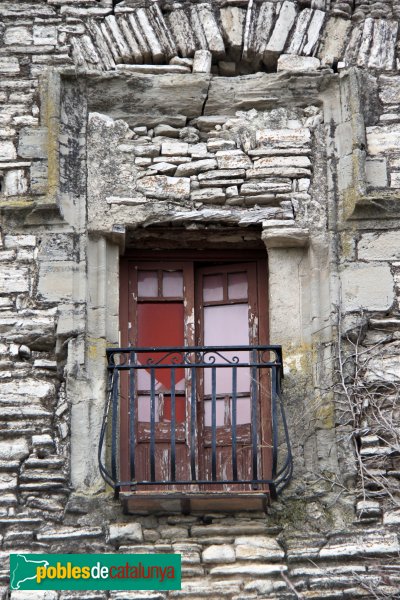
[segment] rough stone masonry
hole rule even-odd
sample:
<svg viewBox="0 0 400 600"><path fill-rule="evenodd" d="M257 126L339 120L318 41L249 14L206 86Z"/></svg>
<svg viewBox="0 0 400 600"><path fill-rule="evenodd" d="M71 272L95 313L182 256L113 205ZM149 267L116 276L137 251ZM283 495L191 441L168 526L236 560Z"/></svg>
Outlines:
<svg viewBox="0 0 400 600"><path fill-rule="evenodd" d="M0 594L2 599L163 600L167 598L236 600L398 598L400 585L399 494L400 266L399 226L400 176L400 118L399 31L400 3L396 0L310 0L274 2L235 0L206 2L126 0L3 0L0 4L0 350ZM98 474L97 447L107 391L105 347L118 344L118 258L130 247L156 248L161 239L165 247L264 248L269 270L270 343L282 344L285 358L284 398L294 456L294 474L291 484L265 514L245 512L182 515L172 512L126 515ZM182 553L184 586L177 592L8 592L8 555L13 552L73 552Z"/></svg>

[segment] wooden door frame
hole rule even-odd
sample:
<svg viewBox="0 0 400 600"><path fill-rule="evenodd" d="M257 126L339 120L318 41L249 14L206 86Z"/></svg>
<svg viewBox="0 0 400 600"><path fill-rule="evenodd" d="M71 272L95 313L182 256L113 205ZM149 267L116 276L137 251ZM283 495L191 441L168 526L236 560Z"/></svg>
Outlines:
<svg viewBox="0 0 400 600"><path fill-rule="evenodd" d="M248 273L248 296L246 302L250 310L254 308L254 315L258 320L256 332L249 313L249 345L256 345L267 344L268 340L266 336L268 329L267 296L262 293L263 281L267 287L266 272L266 262L260 259L254 260L243 260L235 259L228 262L222 261L218 264L209 266L203 265L199 269L194 269L195 275L195 308L196 322L199 326L196 335L196 345L204 346L204 318L203 311L204 305L202 293L203 289L199 282L202 272L217 272L224 269L227 274L231 271L235 272L239 268L243 268ZM271 440L271 399L269 389L266 383L269 379L267 373L260 369L258 375L261 385L265 385L266 390L262 397L258 393L257 404L257 411L259 418L258 436L262 445L261 458L261 470L264 478L270 477L272 461L270 451L262 441ZM205 436L204 411L198 409L198 437L197 444L200 456L199 467L204 475L205 472L205 451L202 450ZM216 484L212 484L206 489L212 492ZM198 386L199 394L203 395L200 381ZM221 305L227 304L222 301ZM225 431L228 436L229 431Z"/></svg>
<svg viewBox="0 0 400 600"><path fill-rule="evenodd" d="M132 308L132 294L130 278L130 270L133 263L153 264L170 263L175 266L191 263L193 267L185 272L184 279L190 270L192 275L187 275L191 280L192 293L187 295L184 287L184 298L188 302L185 311L185 320L187 315L194 311L195 300L194 275L196 265L217 265L223 263L255 263L256 269L256 287L258 310L258 344L268 344L268 278L267 255L265 251L255 250L223 250L189 251L185 250L162 250L158 251L140 250L128 250L120 261L120 342L122 347L129 346L130 337L129 318ZM120 473L122 481L130 481L129 440L129 418L120 418ZM271 419L270 396L266 407L260 407L260 432L261 440L271 440ZM270 452L263 445L262 454L263 479L270 477L271 465ZM129 406L129 400L126 393L121 398L120 415L128 416ZM185 326L185 341L188 345L195 345L194 330L188 332ZM195 460L199 465L199 458L198 453ZM187 390L186 399L190 394L190 390ZM197 443L197 454L199 445Z"/></svg>

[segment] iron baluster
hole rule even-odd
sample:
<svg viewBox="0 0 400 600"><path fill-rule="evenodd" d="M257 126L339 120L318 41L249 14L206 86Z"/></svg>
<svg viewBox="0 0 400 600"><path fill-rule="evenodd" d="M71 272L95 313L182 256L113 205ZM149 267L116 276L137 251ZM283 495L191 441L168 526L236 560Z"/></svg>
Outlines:
<svg viewBox="0 0 400 600"><path fill-rule="evenodd" d="M150 486L155 489L176 486L185 492L198 491L198 485L204 485L212 490L216 485L229 485L231 490L258 489L261 484L268 486L271 496L281 491L288 484L293 470L288 427L280 391L282 373L282 355L280 346L221 346L197 347L132 348L107 348L109 383L99 441L98 456L100 472L106 482L125 494L130 486L139 491L141 486ZM271 473L260 471L265 447L261 443L260 404L270 397L271 439L266 442L271 446L270 457ZM217 378L223 369L231 369L231 386L224 393L231 401L231 421L229 425L217 421L217 408L221 398L217 385ZM189 404L186 413L191 422L186 430L184 423L177 423L177 394L176 369L184 369L187 385L191 388L186 397ZM170 404L170 422L157 403L157 374L168 368L171 375ZM249 393L239 390L240 374L245 371L250 373L250 421L239 426L239 398L247 398ZM211 422L204 423L204 436L198 436L197 402L211 406ZM209 370L212 393L205 398L202 379L197 375ZM161 447L169 447L169 464L158 468L157 457ZM220 436L225 445L230 445L231 466L225 469L222 446L218 446ZM150 411L145 411L139 421L139 398L150 402ZM142 381L149 380L147 390L139 389L139 374L141 370L149 373ZM203 473L202 450L209 458L210 473ZM127 445L119 443L121 430L130 437ZM260 384L269 380L270 395L264 390L260 394ZM180 478L176 468L179 455L179 468L191 475ZM139 456L146 456L142 450L150 452L148 460L141 458L143 464L138 462ZM128 474L129 481L120 481L120 472ZM281 431L284 436L278 454L278 438ZM142 365L137 358L142 355L149 357ZM263 377L266 368L270 373L270 378ZM125 390L127 397L123 403L121 395ZM285 455L281 458L283 443L286 447ZM140 455L138 451L138 442L143 444ZM126 380L119 372L127 371ZM251 447L247 458L246 447ZM188 465L180 464L186 458ZM107 438L111 444L105 448ZM238 460L243 450L243 460ZM201 447L196 446L202 441Z"/></svg>
<svg viewBox="0 0 400 600"><path fill-rule="evenodd" d="M256 482L258 478L258 457L257 446L258 446L257 425L257 368L254 366L257 360L257 351L253 349L251 353L253 366L251 368L251 427L252 449L252 473L253 481Z"/></svg>
<svg viewBox="0 0 400 600"><path fill-rule="evenodd" d="M135 479L135 414L135 370L134 365L136 364L136 360L135 353L132 351L130 354L130 361L131 367L129 371L129 442L130 464L130 472L131 480L134 481Z"/></svg>
<svg viewBox="0 0 400 600"><path fill-rule="evenodd" d="M190 436L190 451L191 473L192 480L195 481L196 479L196 441L197 443L196 434L196 392L196 368L194 367L190 368L191 377L191 409Z"/></svg>
<svg viewBox="0 0 400 600"><path fill-rule="evenodd" d="M271 376L272 384L272 444L272 477L275 478L277 470L277 460L278 438L277 408L277 368L273 367Z"/></svg>
<svg viewBox="0 0 400 600"><path fill-rule="evenodd" d="M238 476L237 471L237 368L235 365L232 369L232 412L231 421L232 443L232 470L233 480L237 481Z"/></svg>
<svg viewBox="0 0 400 600"><path fill-rule="evenodd" d="M216 369L214 366L211 368L212 380L212 411L211 409L212 417L212 481L216 481Z"/></svg>
<svg viewBox="0 0 400 600"><path fill-rule="evenodd" d="M111 453L111 470L112 476L115 482L117 479L117 442L118 438L117 434L118 430L118 402L119 380L119 374L118 369L115 371L115 375L113 383L112 396L112 430Z"/></svg>
<svg viewBox="0 0 400 600"><path fill-rule="evenodd" d="M151 385L150 408L150 478L151 482L155 482L155 371L153 366L151 369Z"/></svg>
<svg viewBox="0 0 400 600"><path fill-rule="evenodd" d="M171 480L175 483L176 475L176 424L175 387L175 369L173 366L171 369L171 430L170 428L171 434Z"/></svg>

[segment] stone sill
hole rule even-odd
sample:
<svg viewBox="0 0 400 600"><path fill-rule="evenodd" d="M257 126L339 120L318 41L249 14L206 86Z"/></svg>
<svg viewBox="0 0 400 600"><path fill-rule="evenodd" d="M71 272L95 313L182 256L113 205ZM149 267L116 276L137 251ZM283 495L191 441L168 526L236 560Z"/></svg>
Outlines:
<svg viewBox="0 0 400 600"><path fill-rule="evenodd" d="M400 216L400 192L384 191L375 191L365 194L360 194L356 197L355 202L354 210L352 214L348 216L348 220L371 219L380 219L378 220L391 219Z"/></svg>
<svg viewBox="0 0 400 600"><path fill-rule="evenodd" d="M119 498L122 503L125 514L146 513L162 512L187 514L195 512L229 512L258 511L266 512L270 503L270 497L268 492L209 492L196 492L190 493L186 492L136 492L120 491Z"/></svg>
<svg viewBox="0 0 400 600"><path fill-rule="evenodd" d="M4 197L3 200L0 196L0 211L4 212L12 210L45 210L54 209L59 211L58 203L55 197L49 196L43 196L32 198L32 196L13 196L8 198Z"/></svg>

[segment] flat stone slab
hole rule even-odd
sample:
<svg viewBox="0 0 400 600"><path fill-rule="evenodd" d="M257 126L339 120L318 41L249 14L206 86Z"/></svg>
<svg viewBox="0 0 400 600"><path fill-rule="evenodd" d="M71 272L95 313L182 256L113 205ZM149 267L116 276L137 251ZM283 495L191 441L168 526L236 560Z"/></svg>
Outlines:
<svg viewBox="0 0 400 600"><path fill-rule="evenodd" d="M386 310L392 305L394 297L394 282L389 265L373 264L363 264L348 265L341 275L343 290L343 302L345 310L358 310L367 306L369 310Z"/></svg>
<svg viewBox="0 0 400 600"><path fill-rule="evenodd" d="M321 65L320 59L313 57L299 56L292 54L283 54L278 58L277 67L277 71L287 71L298 72L311 71L319 69Z"/></svg>
<svg viewBox="0 0 400 600"><path fill-rule="evenodd" d="M39 127L37 128L23 128L20 133L19 138L18 155L24 158L47 158L48 131L46 127Z"/></svg>
<svg viewBox="0 0 400 600"><path fill-rule="evenodd" d="M188 198L190 194L190 178L174 177L170 177L162 175L155 175L153 176L146 176L138 180L136 184L137 190L146 196L161 199L171 199L169 198L181 199Z"/></svg>

